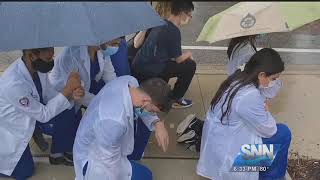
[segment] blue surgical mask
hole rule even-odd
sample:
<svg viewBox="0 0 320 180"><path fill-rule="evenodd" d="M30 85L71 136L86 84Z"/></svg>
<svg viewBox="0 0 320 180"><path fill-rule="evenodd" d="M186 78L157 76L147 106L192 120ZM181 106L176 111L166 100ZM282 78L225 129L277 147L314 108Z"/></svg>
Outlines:
<svg viewBox="0 0 320 180"><path fill-rule="evenodd" d="M137 117L148 116L152 116L156 114L154 113L153 113L141 108L135 108L134 110L136 111L134 112Z"/></svg>
<svg viewBox="0 0 320 180"><path fill-rule="evenodd" d="M110 56L116 54L119 48L120 47L107 47L105 51L104 49L104 52L105 56Z"/></svg>

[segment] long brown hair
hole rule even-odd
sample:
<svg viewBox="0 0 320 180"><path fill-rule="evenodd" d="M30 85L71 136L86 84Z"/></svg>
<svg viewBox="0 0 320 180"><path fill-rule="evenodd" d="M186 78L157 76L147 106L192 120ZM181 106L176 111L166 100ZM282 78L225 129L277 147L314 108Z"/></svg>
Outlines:
<svg viewBox="0 0 320 180"><path fill-rule="evenodd" d="M270 48L264 48L259 51L253 55L249 61L245 66L244 71L238 70L233 74L223 81L211 102L211 107L212 111L219 102L225 93L227 93L221 107L222 116L221 117L221 124L225 116L228 117L231 112L231 106L233 99L241 88L247 85L252 84L258 88L258 75L263 72L268 76L282 72L284 69L284 63L281 58L279 54L274 50ZM227 102L227 109L225 110L223 108Z"/></svg>
<svg viewBox="0 0 320 180"><path fill-rule="evenodd" d="M256 39L256 35L251 35L247 36L242 36L234 38L231 39L228 46L227 53L229 60L230 60L232 52L234 51L235 53L236 49L238 49L248 44L249 42L252 47L253 47L256 52L257 50L255 46Z"/></svg>

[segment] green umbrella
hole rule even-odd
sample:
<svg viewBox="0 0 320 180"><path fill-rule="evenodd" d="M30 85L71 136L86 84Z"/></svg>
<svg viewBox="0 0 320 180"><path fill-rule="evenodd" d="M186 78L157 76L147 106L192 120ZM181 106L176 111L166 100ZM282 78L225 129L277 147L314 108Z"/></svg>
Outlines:
<svg viewBox="0 0 320 180"><path fill-rule="evenodd" d="M286 32L294 30L313 21L320 19L320 2L241 2L213 16L207 21L200 34L197 41L207 41L211 43L222 40L229 39L236 37L257 34L276 32Z"/></svg>

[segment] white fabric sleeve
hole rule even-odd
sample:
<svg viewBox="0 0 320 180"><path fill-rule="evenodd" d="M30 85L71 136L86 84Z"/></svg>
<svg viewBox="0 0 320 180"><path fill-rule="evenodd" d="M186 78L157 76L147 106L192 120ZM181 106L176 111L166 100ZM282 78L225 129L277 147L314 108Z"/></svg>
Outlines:
<svg viewBox="0 0 320 180"><path fill-rule="evenodd" d="M156 121L160 120L158 116L156 115L143 115L145 116L140 116L140 117L143 122L148 128L150 131L154 131L155 130L154 123Z"/></svg>
<svg viewBox="0 0 320 180"><path fill-rule="evenodd" d="M66 97L60 93L59 93L53 98L48 101L46 105L44 105L37 100L33 98L28 90L24 85L25 84L16 84L11 87L11 88L15 90L9 91L4 91L4 95L10 104L11 104L19 111L20 111L30 117L44 123L47 122L60 113L70 107L71 105Z"/></svg>
<svg viewBox="0 0 320 180"><path fill-rule="evenodd" d="M107 83L112 80L116 78L117 77L115 71L115 70L111 61L110 56L105 56L104 59L105 57L105 62L103 72L103 79L105 83Z"/></svg>
<svg viewBox="0 0 320 180"><path fill-rule="evenodd" d="M272 136L276 133L277 129L276 123L274 118L272 117L271 113L265 110L264 101L264 97L258 92L260 91L251 91L240 99L236 106L236 111L240 116L246 125L254 131L256 132L256 134L264 138L268 138Z"/></svg>

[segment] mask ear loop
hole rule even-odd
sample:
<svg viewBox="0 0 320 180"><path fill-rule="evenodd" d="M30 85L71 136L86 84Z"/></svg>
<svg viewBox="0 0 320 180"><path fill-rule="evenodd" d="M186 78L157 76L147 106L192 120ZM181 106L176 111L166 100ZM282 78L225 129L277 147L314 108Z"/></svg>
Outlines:
<svg viewBox="0 0 320 180"><path fill-rule="evenodd" d="M69 49L72 63L72 71L75 72L79 72L79 69L77 65L76 66L77 62L74 57L72 51L70 47Z"/></svg>

